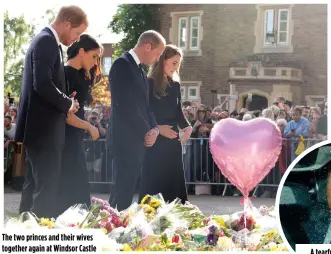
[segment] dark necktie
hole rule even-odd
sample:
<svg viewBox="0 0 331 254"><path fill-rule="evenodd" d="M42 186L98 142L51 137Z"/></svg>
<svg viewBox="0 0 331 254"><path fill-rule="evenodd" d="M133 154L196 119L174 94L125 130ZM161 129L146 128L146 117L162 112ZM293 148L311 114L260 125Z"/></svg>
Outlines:
<svg viewBox="0 0 331 254"><path fill-rule="evenodd" d="M145 78L145 73L143 69L142 64L139 64L139 69L140 69L144 84L145 85L146 93L147 102L149 103L149 91L147 82Z"/></svg>

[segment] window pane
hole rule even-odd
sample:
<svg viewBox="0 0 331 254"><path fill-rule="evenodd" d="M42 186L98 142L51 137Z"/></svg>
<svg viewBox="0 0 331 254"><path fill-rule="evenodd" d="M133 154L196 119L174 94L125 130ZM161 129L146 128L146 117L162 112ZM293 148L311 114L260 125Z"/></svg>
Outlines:
<svg viewBox="0 0 331 254"><path fill-rule="evenodd" d="M198 29L192 29L192 37L198 37Z"/></svg>
<svg viewBox="0 0 331 254"><path fill-rule="evenodd" d="M186 42L187 30L186 26L187 28L187 19L185 18L180 18L179 21L179 47L181 48L185 48L186 46Z"/></svg>
<svg viewBox="0 0 331 254"><path fill-rule="evenodd" d="M197 95L197 92L195 88L191 88L190 91L189 95L193 97Z"/></svg>
<svg viewBox="0 0 331 254"><path fill-rule="evenodd" d="M265 43L270 43L273 41L270 41L270 37L272 37L274 32L274 10L272 9L267 9L269 10L265 10L264 23L264 39Z"/></svg>
<svg viewBox="0 0 331 254"><path fill-rule="evenodd" d="M288 15L288 11L280 11L280 20L283 21L287 21Z"/></svg>
<svg viewBox="0 0 331 254"><path fill-rule="evenodd" d="M192 21L191 20L192 27L198 27L198 18L193 18L191 19Z"/></svg>
<svg viewBox="0 0 331 254"><path fill-rule="evenodd" d="M191 47L197 47L198 46L198 42L197 38L191 38Z"/></svg>
<svg viewBox="0 0 331 254"><path fill-rule="evenodd" d="M287 31L287 22L280 22L280 24L279 31L283 31L283 32Z"/></svg>
<svg viewBox="0 0 331 254"><path fill-rule="evenodd" d="M286 42L287 40L287 33L285 32L280 32L279 35L279 42Z"/></svg>
<svg viewBox="0 0 331 254"><path fill-rule="evenodd" d="M181 19L180 26L180 28L182 28L186 27L186 19Z"/></svg>
<svg viewBox="0 0 331 254"><path fill-rule="evenodd" d="M186 43L186 28L184 28L180 30L180 47L185 47Z"/></svg>
<svg viewBox="0 0 331 254"><path fill-rule="evenodd" d="M266 10L265 15L265 19L266 33L273 33L274 27L274 10Z"/></svg>

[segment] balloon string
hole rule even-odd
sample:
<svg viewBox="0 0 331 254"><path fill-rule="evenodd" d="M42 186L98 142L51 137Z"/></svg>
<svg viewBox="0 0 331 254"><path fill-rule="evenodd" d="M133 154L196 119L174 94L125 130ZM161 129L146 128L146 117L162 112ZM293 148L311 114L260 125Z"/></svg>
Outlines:
<svg viewBox="0 0 331 254"><path fill-rule="evenodd" d="M244 197L244 201L243 199L244 205L244 218L245 228L247 228L247 219L248 215L247 217L248 212L251 212L253 208L252 203L249 197ZM247 240L248 234L246 231L245 236L245 245L247 244Z"/></svg>

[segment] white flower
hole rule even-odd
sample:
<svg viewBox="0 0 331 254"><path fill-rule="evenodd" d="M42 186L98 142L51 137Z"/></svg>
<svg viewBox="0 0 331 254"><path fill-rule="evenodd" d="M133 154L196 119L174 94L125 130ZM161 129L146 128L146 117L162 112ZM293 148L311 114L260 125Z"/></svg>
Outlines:
<svg viewBox="0 0 331 254"><path fill-rule="evenodd" d="M232 251L235 247L234 243L233 243L232 239L225 236L223 237L219 237L217 244L218 247L223 251Z"/></svg>

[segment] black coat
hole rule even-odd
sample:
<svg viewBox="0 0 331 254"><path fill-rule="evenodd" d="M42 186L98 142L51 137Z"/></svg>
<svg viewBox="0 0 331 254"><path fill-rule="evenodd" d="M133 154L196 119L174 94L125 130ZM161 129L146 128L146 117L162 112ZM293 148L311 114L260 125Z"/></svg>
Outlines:
<svg viewBox="0 0 331 254"><path fill-rule="evenodd" d="M22 142L27 146L33 145L38 147L53 148L59 148L63 147L65 140L65 120L66 114L71 106L71 100L66 96L67 90L64 68L61 55L60 50L55 37L49 28L44 28L33 40L26 54L24 67L23 78L16 128L15 141Z"/></svg>

